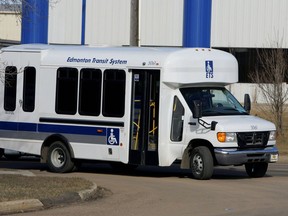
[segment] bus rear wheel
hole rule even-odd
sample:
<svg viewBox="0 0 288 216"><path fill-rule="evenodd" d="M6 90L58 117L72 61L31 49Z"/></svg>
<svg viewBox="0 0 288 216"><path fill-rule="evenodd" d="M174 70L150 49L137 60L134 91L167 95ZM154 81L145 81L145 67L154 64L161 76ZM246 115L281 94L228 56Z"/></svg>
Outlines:
<svg viewBox="0 0 288 216"><path fill-rule="evenodd" d="M48 150L48 153L47 164L51 172L64 173L72 171L74 167L74 163L71 158L71 155L69 151L62 141L57 141L53 143L52 143Z"/></svg>
<svg viewBox="0 0 288 216"><path fill-rule="evenodd" d="M248 176L254 178L261 177L265 176L266 173L268 168L268 163L264 162L260 162L262 163L249 163L245 164L246 174L247 172Z"/></svg>
<svg viewBox="0 0 288 216"><path fill-rule="evenodd" d="M211 178L213 174L213 172L214 164L212 155L210 151L207 147L203 146L199 146L199 147L194 148L191 153L190 165L194 178L201 180L207 180Z"/></svg>

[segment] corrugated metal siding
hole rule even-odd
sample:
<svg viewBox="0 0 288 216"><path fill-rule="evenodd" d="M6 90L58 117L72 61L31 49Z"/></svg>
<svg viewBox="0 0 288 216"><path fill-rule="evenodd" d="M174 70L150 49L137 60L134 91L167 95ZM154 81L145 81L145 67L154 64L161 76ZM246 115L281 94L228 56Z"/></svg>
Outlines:
<svg viewBox="0 0 288 216"><path fill-rule="evenodd" d="M287 35L288 31L288 17L287 13L288 9L288 0L232 0L213 0L212 13L212 22L211 45L214 47L278 47L288 48L288 39Z"/></svg>
<svg viewBox="0 0 288 216"><path fill-rule="evenodd" d="M211 46L216 47L237 47L241 48L258 47L276 47L276 42L281 47L288 48L288 11L288 0L212 0L212 17ZM183 8L184 0L140 0L140 10L141 15L140 24L140 44L144 46L182 46L183 22ZM87 0L86 19L86 36L85 40L86 44L99 45L99 44L118 45L128 45L130 40L130 0ZM48 37L49 43L60 43L81 44L82 0L62 0L50 7L49 26L49 33Z"/></svg>
<svg viewBox="0 0 288 216"><path fill-rule="evenodd" d="M62 0L57 2L49 7L49 17L48 38L48 42L52 43L63 44L61 43L70 44L81 44L81 33L82 11L82 0Z"/></svg>
<svg viewBox="0 0 288 216"><path fill-rule="evenodd" d="M99 45L99 44L120 45L129 45L130 41L130 0L87 0L86 5L87 5L86 14L86 44Z"/></svg>
<svg viewBox="0 0 288 216"><path fill-rule="evenodd" d="M141 30L141 34L140 41L141 45L162 46L182 46L183 22L183 0L141 0L141 22L140 26Z"/></svg>

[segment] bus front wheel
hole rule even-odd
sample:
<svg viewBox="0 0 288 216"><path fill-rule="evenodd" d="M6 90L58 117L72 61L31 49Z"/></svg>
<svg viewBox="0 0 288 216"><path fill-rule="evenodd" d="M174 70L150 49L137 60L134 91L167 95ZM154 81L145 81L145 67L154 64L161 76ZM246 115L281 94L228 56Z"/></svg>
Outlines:
<svg viewBox="0 0 288 216"><path fill-rule="evenodd" d="M57 141L53 143L52 143L48 150L48 153L47 164L51 172L64 173L72 171L74 167L74 163L71 158L71 155L69 151L65 145L61 141Z"/></svg>
<svg viewBox="0 0 288 216"><path fill-rule="evenodd" d="M207 147L203 146L201 146L194 148L191 153L190 164L190 165L194 178L201 180L207 180L211 178L213 174L213 172L214 164L212 155L210 151Z"/></svg>

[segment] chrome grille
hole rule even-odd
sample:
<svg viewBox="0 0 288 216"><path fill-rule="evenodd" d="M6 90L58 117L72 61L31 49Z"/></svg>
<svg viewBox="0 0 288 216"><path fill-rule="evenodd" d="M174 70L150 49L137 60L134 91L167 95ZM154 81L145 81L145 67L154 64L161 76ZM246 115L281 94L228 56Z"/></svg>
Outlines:
<svg viewBox="0 0 288 216"><path fill-rule="evenodd" d="M241 147L254 147L266 146L269 138L269 132L240 132L242 133L237 133L237 138L238 146Z"/></svg>

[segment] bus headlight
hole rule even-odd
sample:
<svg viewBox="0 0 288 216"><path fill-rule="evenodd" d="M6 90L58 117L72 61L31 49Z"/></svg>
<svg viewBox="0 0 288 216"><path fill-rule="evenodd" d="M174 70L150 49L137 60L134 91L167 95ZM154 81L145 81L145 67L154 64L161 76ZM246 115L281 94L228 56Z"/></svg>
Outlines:
<svg viewBox="0 0 288 216"><path fill-rule="evenodd" d="M232 132L218 132L217 134L217 138L219 142L236 142L236 133Z"/></svg>
<svg viewBox="0 0 288 216"><path fill-rule="evenodd" d="M269 136L269 141L275 141L276 139L276 131L270 131Z"/></svg>

